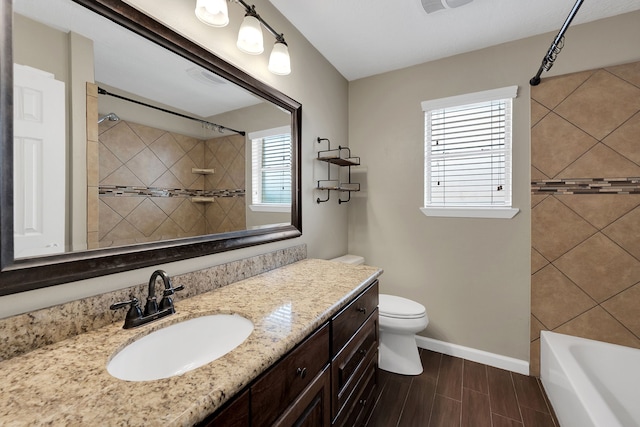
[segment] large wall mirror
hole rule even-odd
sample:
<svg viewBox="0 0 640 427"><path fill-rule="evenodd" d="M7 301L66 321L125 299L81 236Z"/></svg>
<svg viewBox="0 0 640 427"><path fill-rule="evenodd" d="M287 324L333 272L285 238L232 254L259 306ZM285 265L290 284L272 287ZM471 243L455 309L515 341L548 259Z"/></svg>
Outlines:
<svg viewBox="0 0 640 427"><path fill-rule="evenodd" d="M123 2L113 0L0 0L2 9L0 129L2 133L0 205L1 247L0 296L77 280L301 236L300 183L300 140L301 104L238 69Z"/></svg>

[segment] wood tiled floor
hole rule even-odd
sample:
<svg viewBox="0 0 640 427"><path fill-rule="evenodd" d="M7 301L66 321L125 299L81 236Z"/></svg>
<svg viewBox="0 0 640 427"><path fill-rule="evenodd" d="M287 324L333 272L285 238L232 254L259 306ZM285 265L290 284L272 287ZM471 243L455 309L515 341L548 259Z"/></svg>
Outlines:
<svg viewBox="0 0 640 427"><path fill-rule="evenodd" d="M549 403L538 379L427 350L421 349L420 353L425 372L418 376L407 376L392 374L380 369L379 378L378 398L366 427L559 427Z"/></svg>

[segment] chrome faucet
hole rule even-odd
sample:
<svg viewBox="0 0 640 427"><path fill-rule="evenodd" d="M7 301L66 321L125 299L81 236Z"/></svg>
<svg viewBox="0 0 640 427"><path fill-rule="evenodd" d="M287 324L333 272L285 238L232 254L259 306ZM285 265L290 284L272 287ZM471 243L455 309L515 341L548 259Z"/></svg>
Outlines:
<svg viewBox="0 0 640 427"><path fill-rule="evenodd" d="M128 306L130 307L125 318L124 329L134 328L175 313L175 309L173 304L172 295L176 292L184 289L183 285L174 288L168 274L162 270L157 270L152 273L149 281L147 302L143 313L140 307L139 300L132 295L130 300L116 303L110 306L110 309L114 310ZM158 277L162 278L164 286L163 297L158 305L155 294L156 281Z"/></svg>

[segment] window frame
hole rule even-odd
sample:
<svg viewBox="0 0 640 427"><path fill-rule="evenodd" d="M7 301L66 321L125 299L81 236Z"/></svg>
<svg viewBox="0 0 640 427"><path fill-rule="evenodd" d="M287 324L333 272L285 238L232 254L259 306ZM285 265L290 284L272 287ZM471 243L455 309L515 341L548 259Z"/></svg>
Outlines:
<svg viewBox="0 0 640 427"><path fill-rule="evenodd" d="M505 179L508 180L509 203L504 205L468 206L455 205L451 206L441 205L435 206L428 203L428 194L430 182L430 166L428 154L428 134L431 130L427 128L428 112L449 108L458 107L492 101L509 100L510 102L517 97L518 86L510 86L501 88L424 101L421 104L424 115L424 140L423 199L423 206L419 208L426 216L435 217L478 218L497 218L508 219L513 218L520 210L513 207L511 178L512 174L512 164L511 157L513 145L511 130L513 119L512 113L508 118L508 135L505 142L509 146L505 148L507 158L505 162Z"/></svg>
<svg viewBox="0 0 640 427"><path fill-rule="evenodd" d="M248 138L250 143L251 153L250 159L251 167L251 203L249 207L252 211L259 212L277 212L286 213L291 211L291 203L265 203L261 201L262 185L262 181L261 177L262 167L260 163L256 162L255 147L255 141L260 141L260 151L262 151L264 138L286 134L291 136L291 129L289 125L280 127L253 132L248 133ZM256 196L259 198L256 202Z"/></svg>

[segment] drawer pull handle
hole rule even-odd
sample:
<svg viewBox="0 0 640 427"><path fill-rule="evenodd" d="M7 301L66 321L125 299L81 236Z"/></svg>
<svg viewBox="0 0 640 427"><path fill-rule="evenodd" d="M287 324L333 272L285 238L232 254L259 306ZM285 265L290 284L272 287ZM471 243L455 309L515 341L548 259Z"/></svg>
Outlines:
<svg viewBox="0 0 640 427"><path fill-rule="evenodd" d="M364 307L359 307L361 308L357 308L357 311L363 314L366 314L366 308Z"/></svg>
<svg viewBox="0 0 640 427"><path fill-rule="evenodd" d="M365 355L367 353L367 349L360 349L359 352L360 355Z"/></svg>
<svg viewBox="0 0 640 427"><path fill-rule="evenodd" d="M297 376L304 379L305 378L307 373L307 369L305 368L297 368L296 372Z"/></svg>
<svg viewBox="0 0 640 427"><path fill-rule="evenodd" d="M360 399L359 402L362 406L366 406L367 400L365 399Z"/></svg>

